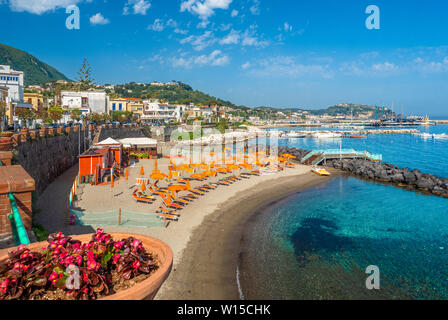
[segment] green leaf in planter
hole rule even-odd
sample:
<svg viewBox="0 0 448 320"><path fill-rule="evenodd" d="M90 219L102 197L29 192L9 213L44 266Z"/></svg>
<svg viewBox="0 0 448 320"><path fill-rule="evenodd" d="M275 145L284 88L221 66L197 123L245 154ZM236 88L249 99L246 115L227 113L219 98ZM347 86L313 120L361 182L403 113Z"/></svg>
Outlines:
<svg viewBox="0 0 448 320"><path fill-rule="evenodd" d="M101 264L104 269L108 268L107 267L108 262L111 260L113 256L113 252L109 251L107 252L106 253L102 259Z"/></svg>
<svg viewBox="0 0 448 320"><path fill-rule="evenodd" d="M56 282L55 286L58 288L65 289L66 287L66 282L67 278L68 277L64 276L62 277Z"/></svg>

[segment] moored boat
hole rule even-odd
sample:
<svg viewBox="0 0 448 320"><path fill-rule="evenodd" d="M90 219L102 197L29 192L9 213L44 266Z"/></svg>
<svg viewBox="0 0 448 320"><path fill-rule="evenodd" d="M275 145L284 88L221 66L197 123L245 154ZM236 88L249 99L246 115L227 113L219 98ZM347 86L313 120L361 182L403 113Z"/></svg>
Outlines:
<svg viewBox="0 0 448 320"><path fill-rule="evenodd" d="M326 170L322 168L314 167L313 167L311 171L314 173L315 173L321 176L330 176L330 173Z"/></svg>

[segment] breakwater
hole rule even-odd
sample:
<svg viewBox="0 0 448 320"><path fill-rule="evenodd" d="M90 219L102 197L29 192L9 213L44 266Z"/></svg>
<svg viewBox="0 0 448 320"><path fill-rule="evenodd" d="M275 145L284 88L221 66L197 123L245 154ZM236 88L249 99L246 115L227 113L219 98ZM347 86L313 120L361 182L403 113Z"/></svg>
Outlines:
<svg viewBox="0 0 448 320"><path fill-rule="evenodd" d="M297 134L303 135L307 137L312 137L318 134L322 134L329 133L336 134L341 136L364 135L368 135L391 134L417 134L422 132L416 129L364 129L362 130L340 130L336 131L324 130L301 130L287 131L288 133L291 132Z"/></svg>
<svg viewBox="0 0 448 320"><path fill-rule="evenodd" d="M393 164L380 162L373 162L368 160L354 159L335 159L326 161L326 166L344 171L356 176L380 182L391 183L397 186L410 190L417 190L448 198L448 179L442 179L430 174L424 173L417 169L401 168ZM309 152L304 149L284 147L279 147L279 154L288 153L296 156L296 160L299 161Z"/></svg>

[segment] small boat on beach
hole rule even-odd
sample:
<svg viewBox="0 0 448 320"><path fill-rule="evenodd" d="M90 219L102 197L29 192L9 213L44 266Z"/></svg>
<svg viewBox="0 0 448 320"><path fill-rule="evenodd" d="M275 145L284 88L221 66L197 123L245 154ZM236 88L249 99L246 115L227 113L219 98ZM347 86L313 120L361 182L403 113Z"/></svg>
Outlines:
<svg viewBox="0 0 448 320"><path fill-rule="evenodd" d="M366 138L366 136L358 135L350 135L349 138L354 139L359 139Z"/></svg>
<svg viewBox="0 0 448 320"><path fill-rule="evenodd" d="M330 173L326 170L322 168L314 167L312 167L312 172L321 176L330 176Z"/></svg>

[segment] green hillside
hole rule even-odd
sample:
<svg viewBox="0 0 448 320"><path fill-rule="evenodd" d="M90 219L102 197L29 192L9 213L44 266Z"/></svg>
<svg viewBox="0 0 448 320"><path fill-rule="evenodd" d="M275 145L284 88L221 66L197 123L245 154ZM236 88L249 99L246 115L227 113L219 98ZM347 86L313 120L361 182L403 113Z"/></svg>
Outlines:
<svg viewBox="0 0 448 320"><path fill-rule="evenodd" d="M0 64L5 65L10 65L13 70L24 71L24 85L37 85L55 80L69 80L67 77L54 68L25 52L9 46L0 43Z"/></svg>
<svg viewBox="0 0 448 320"><path fill-rule="evenodd" d="M209 95L200 91L194 89L187 84L177 81L170 85L161 87L148 84L138 84L134 82L114 86L114 93L119 96L129 98L138 98L151 99L149 98L164 100L170 103L186 104L191 103L198 105L222 105L230 107L239 108L229 101L226 101ZM110 94L112 90L105 90Z"/></svg>

